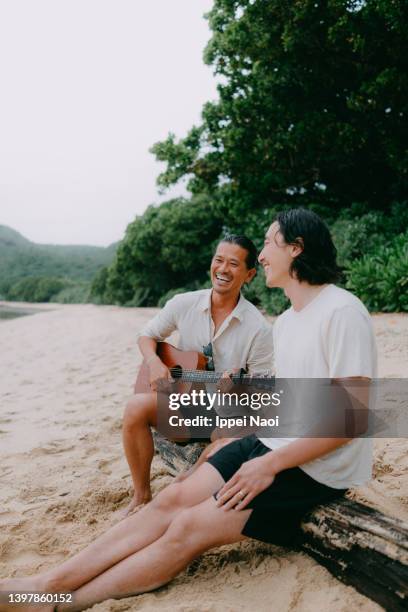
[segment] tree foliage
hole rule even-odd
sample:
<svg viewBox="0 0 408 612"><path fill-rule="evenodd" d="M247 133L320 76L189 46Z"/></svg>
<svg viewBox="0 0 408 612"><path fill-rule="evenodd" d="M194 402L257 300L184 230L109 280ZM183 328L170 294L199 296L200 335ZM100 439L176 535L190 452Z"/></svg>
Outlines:
<svg viewBox="0 0 408 612"><path fill-rule="evenodd" d="M84 303L88 301L90 292L90 283L86 281L78 281L67 278L61 278L37 276L28 276L8 284L7 288L3 288L3 299L14 301L37 302L76 303Z"/></svg>
<svg viewBox="0 0 408 612"><path fill-rule="evenodd" d="M408 36L408 4L391 0L295 0L289 3L278 0L214 0L208 19L212 35L203 56L218 78L218 99L203 105L201 125L194 126L180 141L172 134L151 148L157 159L166 165L157 182L162 190L186 178L192 200L175 200L147 210L130 227L105 280L104 298L122 303L152 304L183 288L191 288L204 281L210 255L208 244L220 234L221 226L236 233L247 233L260 249L264 233L278 209L302 205L313 209L328 220L346 273L361 278L352 265L363 256L387 247L395 235L408 227L404 206L392 203L405 200L408 187ZM259 275L247 293L254 301L271 312L280 312L287 303L281 292L269 292ZM383 293L382 303L392 303Z"/></svg>
<svg viewBox="0 0 408 612"><path fill-rule="evenodd" d="M64 283L61 279L44 277L39 277L31 276L20 280L9 289L7 297L9 300L33 302L49 302L53 296L60 292L64 287Z"/></svg>
<svg viewBox="0 0 408 612"><path fill-rule="evenodd" d="M363 301L370 310L391 312L396 311L403 311L408 312L408 232L395 236L387 246L383 245L374 253L365 254L350 265L347 283L347 287L356 293Z"/></svg>
<svg viewBox="0 0 408 612"><path fill-rule="evenodd" d="M127 228L125 237L118 248L115 260L106 272L101 272L94 282L93 295L102 295L102 301L134 305L156 305L159 298L171 289L188 286L195 287L199 284L205 282L214 244L222 230L222 222L219 216L213 209L211 201L206 196L197 196L191 201L182 198L170 200L158 206L150 206L142 216L138 217Z"/></svg>
<svg viewBox="0 0 408 612"><path fill-rule="evenodd" d="M289 3L278 0L215 0L208 17L212 37L205 51L205 61L212 66L219 79L219 100L204 105L201 125L193 127L186 137L177 142L173 135L151 148L157 158L166 163L166 169L158 178L159 185L164 188L177 182L181 177L188 177L191 193L211 193L221 212L231 223L241 221L248 211L285 204L295 205L316 202L337 209L354 202L365 202L372 208L386 208L391 201L405 196L408 188L408 36L408 3L392 0L347 1L343 0L295 0Z"/></svg>

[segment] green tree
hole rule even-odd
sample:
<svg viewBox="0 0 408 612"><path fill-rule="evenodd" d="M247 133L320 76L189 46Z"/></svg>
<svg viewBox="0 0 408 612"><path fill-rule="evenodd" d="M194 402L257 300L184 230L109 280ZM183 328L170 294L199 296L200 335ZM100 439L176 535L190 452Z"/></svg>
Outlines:
<svg viewBox="0 0 408 612"><path fill-rule="evenodd" d="M97 291L97 283L103 288L103 299L108 302L137 305L156 305L159 298L170 290L179 287L194 286L206 280L214 242L221 233L223 225L221 219L213 209L211 201L206 196L197 196L190 201L183 199L174 199L157 206L150 206L143 215L138 217L127 228L125 237L118 248L114 262L108 269L106 278L101 274L94 285L93 291Z"/></svg>
<svg viewBox="0 0 408 612"><path fill-rule="evenodd" d="M220 78L219 99L204 106L201 125L193 127L189 134L178 142L172 134L152 148L158 160L166 162L166 169L157 179L163 189L188 176L190 192L211 194L218 210L230 224L241 221L249 210L315 202L337 209L354 202L367 202L371 208L386 208L390 202L406 195L408 184L408 36L408 3L394 0L295 0L289 3L278 0L216 0L208 16L212 37L205 52L205 60Z"/></svg>
<svg viewBox="0 0 408 612"><path fill-rule="evenodd" d="M66 281L57 278L39 277L30 276L22 279L10 287L6 297L10 300L34 302L48 302L66 286Z"/></svg>
<svg viewBox="0 0 408 612"><path fill-rule="evenodd" d="M97 273L92 281L89 296L90 299L98 303L103 302L104 296L105 295L108 276L108 268L103 266Z"/></svg>
<svg viewBox="0 0 408 612"><path fill-rule="evenodd" d="M388 246L382 246L373 254L367 254L350 264L347 286L359 296L370 310L391 312L396 311L408 311L408 232L395 236Z"/></svg>

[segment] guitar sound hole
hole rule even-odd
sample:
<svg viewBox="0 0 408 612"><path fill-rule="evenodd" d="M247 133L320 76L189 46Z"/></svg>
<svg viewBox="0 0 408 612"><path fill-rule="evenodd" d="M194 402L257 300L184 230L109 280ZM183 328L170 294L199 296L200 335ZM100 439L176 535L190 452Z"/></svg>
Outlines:
<svg viewBox="0 0 408 612"><path fill-rule="evenodd" d="M176 379L182 377L182 367L179 365L177 365L172 368L171 369L172 377Z"/></svg>

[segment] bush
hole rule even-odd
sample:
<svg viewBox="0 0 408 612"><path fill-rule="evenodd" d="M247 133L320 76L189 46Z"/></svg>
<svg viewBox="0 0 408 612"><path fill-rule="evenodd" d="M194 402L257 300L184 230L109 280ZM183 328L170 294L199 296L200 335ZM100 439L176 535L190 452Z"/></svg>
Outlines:
<svg viewBox="0 0 408 612"><path fill-rule="evenodd" d="M53 296L52 301L59 303L65 303L80 304L89 302L90 288L90 283L82 282L74 283L76 282L68 282L70 283L59 292Z"/></svg>
<svg viewBox="0 0 408 612"><path fill-rule="evenodd" d="M184 287L179 287L181 288L172 289L165 293L158 301L157 306L161 308L163 308L169 300L173 298L176 294L177 295L190 291L191 290Z"/></svg>
<svg viewBox="0 0 408 612"><path fill-rule="evenodd" d="M388 212L372 211L366 211L364 205L354 204L349 208L343 210L339 218L329 225L338 254L338 264L347 268L356 259L368 254L375 254L380 248L389 244L394 239L396 235L408 229L408 208L406 202L392 204Z"/></svg>
<svg viewBox="0 0 408 612"><path fill-rule="evenodd" d="M165 306L165 305L170 299L176 295L184 293L201 289L207 289L212 287L210 279L206 281L201 283L197 282L190 283L190 284L184 287L175 288L170 290L160 297L158 301L157 306L161 308Z"/></svg>
<svg viewBox="0 0 408 612"><path fill-rule="evenodd" d="M11 286L7 293L7 299L9 300L35 302L48 302L63 289L67 282L57 278L41 277L28 277L20 280Z"/></svg>
<svg viewBox="0 0 408 612"><path fill-rule="evenodd" d="M110 303L127 304L142 306L156 305L161 296L178 287L184 287L193 283L201 284L206 281L214 244L222 232L222 222L214 213L210 200L203 195L190 201L181 198L162 203L160 206L150 206L145 213L128 226L125 237L118 247L115 260L108 270L107 277L103 279L103 272L94 284L94 292L103 290L103 300Z"/></svg>
<svg viewBox="0 0 408 612"><path fill-rule="evenodd" d="M369 310L390 312L395 311L408 311L408 232L396 237L389 246L382 246L374 255L366 255L351 264L348 273L347 287L355 293L365 304Z"/></svg>
<svg viewBox="0 0 408 612"><path fill-rule="evenodd" d="M132 299L126 302L124 306L131 307L139 307L143 306L149 302L149 297L151 292L149 288L136 287L133 295Z"/></svg>
<svg viewBox="0 0 408 612"><path fill-rule="evenodd" d="M377 249L386 244L388 238L384 233L384 214L376 212L369 212L361 217L352 219L348 218L341 218L334 222L331 228L332 237L337 250L339 265L347 268L350 263L366 254L375 252Z"/></svg>
<svg viewBox="0 0 408 612"><path fill-rule="evenodd" d="M106 292L107 285L108 271L108 267L103 267L98 271L93 280L90 288L89 295L89 300L94 303L99 304L104 303L104 296Z"/></svg>
<svg viewBox="0 0 408 612"><path fill-rule="evenodd" d="M257 275L249 285L245 285L243 293L247 299L262 309L267 313L273 315L279 315L291 305L282 290L277 288L269 289L265 284L265 278L263 270L258 270Z"/></svg>

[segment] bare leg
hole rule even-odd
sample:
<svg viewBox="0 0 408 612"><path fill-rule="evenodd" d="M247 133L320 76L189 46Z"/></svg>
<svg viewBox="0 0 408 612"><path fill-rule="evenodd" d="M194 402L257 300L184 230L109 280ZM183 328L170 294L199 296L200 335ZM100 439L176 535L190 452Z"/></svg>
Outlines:
<svg viewBox="0 0 408 612"><path fill-rule="evenodd" d="M139 506L150 501L152 496L150 486L150 470L154 452L154 448L151 427L156 425L157 400L157 393L135 394L129 401L125 409L123 425L123 443L126 457L130 468L134 489L134 495L124 514L126 516Z"/></svg>
<svg viewBox="0 0 408 612"><path fill-rule="evenodd" d="M74 601L72 606L59 606L58 609L82 610L98 602L111 598L119 598L150 591L168 582L187 566L191 561L209 548L238 541L245 538L241 532L252 511L248 510L238 511L232 510L226 511L216 506L214 498L210 498L191 508L185 509L175 517L164 534L153 543L118 563L85 585L74 593Z"/></svg>
<svg viewBox="0 0 408 612"><path fill-rule="evenodd" d="M135 509L151 500L150 475L150 470L154 452L154 446L151 427L157 427L158 415L158 393L135 394L129 401L125 410L123 425L123 442L126 456L130 469L134 487L134 496L122 516L129 516ZM187 428L177 427L177 437L173 428L166 424L170 415L175 413L170 411L163 401L160 410L160 433L165 436L174 440L186 441L189 437L189 432Z"/></svg>
<svg viewBox="0 0 408 612"><path fill-rule="evenodd" d="M27 590L47 592L67 592L75 590L129 556L149 545L164 534L174 517L185 509L194 506L206 499L220 488L224 482L218 471L209 464L205 464L190 478L182 483L169 485L150 503L139 512L118 523L73 557L45 574L18 581L18 588L14 588L13 581L8 580L6 585L0 581L0 590Z"/></svg>

